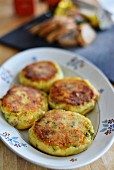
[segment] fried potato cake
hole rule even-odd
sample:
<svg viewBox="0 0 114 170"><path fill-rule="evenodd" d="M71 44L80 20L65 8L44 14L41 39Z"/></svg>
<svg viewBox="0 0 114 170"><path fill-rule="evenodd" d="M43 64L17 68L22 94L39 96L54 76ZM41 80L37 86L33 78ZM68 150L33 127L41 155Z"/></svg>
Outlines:
<svg viewBox="0 0 114 170"><path fill-rule="evenodd" d="M34 88L21 85L17 85L15 86L14 86L10 89L9 89L7 93L1 100L1 110L4 116L4 117L7 121L10 124L18 129L25 129L29 128L33 125L34 121L38 120L48 109L47 94L44 94L46 93L39 90L34 89Z"/></svg>
<svg viewBox="0 0 114 170"><path fill-rule="evenodd" d="M56 109L61 109L73 111L77 112L84 115L85 114L94 108L97 100L99 96L99 94L95 88L86 80L84 80L78 77L74 78L66 78L56 81L52 86L50 90L49 99L49 104L51 108Z"/></svg>
<svg viewBox="0 0 114 170"><path fill-rule="evenodd" d="M31 86L35 88L43 90L47 92L48 92L50 88L53 83L54 82L59 79L63 78L63 74L62 71L57 63L50 61L38 61L40 62L36 62L25 67L21 72L19 77L20 83L26 85Z"/></svg>
<svg viewBox="0 0 114 170"><path fill-rule="evenodd" d="M59 109L55 109L49 111L39 120L35 122L33 126L29 129L29 136L30 142L33 146L46 153L57 156L66 156L70 155L77 154L87 149L92 142L93 140L94 134L94 130L92 124L90 120L84 116L75 112L67 111Z"/></svg>

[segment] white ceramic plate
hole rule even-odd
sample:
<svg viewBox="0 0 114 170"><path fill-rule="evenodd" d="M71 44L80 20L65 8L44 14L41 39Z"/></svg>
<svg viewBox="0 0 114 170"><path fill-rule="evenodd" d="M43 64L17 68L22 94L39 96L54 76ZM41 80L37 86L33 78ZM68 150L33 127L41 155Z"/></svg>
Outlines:
<svg viewBox="0 0 114 170"><path fill-rule="evenodd" d="M4 119L1 112L0 115L0 135L3 142L12 150L17 154L29 161L35 164L45 167L56 169L68 169L77 168L88 164L94 161L100 157L109 149L113 142L114 136L114 96L113 89L106 77L94 66L83 58L78 56L73 53L55 48L34 48L36 49L31 49L20 53L16 55L9 60L5 63L4 63L0 69L0 99L14 83L18 84L18 74L22 68L31 63L37 61L43 60L47 60L56 61L61 67L66 77L73 76L79 76L83 78L88 79L99 91L101 95L96 107L92 112L86 115L91 119L95 130L96 136L91 146L85 151L77 155L70 156L66 157L59 157L51 156L39 151L34 148L29 144L28 135L28 131L19 131L14 128L7 123Z"/></svg>

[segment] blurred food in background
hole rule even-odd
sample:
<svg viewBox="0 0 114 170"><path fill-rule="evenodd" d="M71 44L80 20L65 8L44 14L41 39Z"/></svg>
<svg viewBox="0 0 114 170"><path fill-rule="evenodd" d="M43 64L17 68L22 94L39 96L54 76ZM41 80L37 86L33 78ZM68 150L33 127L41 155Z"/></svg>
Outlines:
<svg viewBox="0 0 114 170"><path fill-rule="evenodd" d="M76 19L77 23L80 16L80 20L81 18L84 23L84 19L87 23L87 20L91 26L95 28L100 28L101 30L104 29L109 28L112 24L113 23L111 18L111 14L107 11L99 7L99 8L90 4L86 3L82 1L76 0L62 0L58 5L56 9L55 10L55 15L60 15L58 16L64 15L71 16Z"/></svg>
<svg viewBox="0 0 114 170"><path fill-rule="evenodd" d="M49 43L58 42L61 46L65 47L74 46L80 45L78 46L85 46L91 44L95 39L97 30L103 30L109 28L113 23L111 19L111 14L105 10L101 8L98 8L92 5L76 0L59 0L57 1L56 2L56 7L53 12L53 17L50 19L42 22L30 28L30 32L35 35L42 37ZM54 1L50 0L48 0L49 6L53 2L54 4Z"/></svg>
<svg viewBox="0 0 114 170"><path fill-rule="evenodd" d="M50 43L57 41L60 45L65 46L70 46L79 45L84 46L89 44L95 39L96 35L96 34L93 28L87 23L82 23L78 25L72 17L63 16L59 17L58 16L54 16L54 17L37 25L31 29L31 31L32 33L42 37L44 38Z"/></svg>

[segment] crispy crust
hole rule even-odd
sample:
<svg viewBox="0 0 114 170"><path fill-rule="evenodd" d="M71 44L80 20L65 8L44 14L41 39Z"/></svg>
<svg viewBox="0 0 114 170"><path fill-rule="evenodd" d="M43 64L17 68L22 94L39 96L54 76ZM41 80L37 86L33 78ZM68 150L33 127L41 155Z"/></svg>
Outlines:
<svg viewBox="0 0 114 170"><path fill-rule="evenodd" d="M19 85L20 86L15 86L8 90L7 94L1 99L1 109L3 113L6 120L13 126L14 126L19 129L25 129L31 127L35 120L38 120L44 113L44 112L48 110L47 95L39 90L34 89L30 87Z"/></svg>
<svg viewBox="0 0 114 170"><path fill-rule="evenodd" d="M82 114L86 114L86 113L94 108L97 98L98 100L99 94L93 86L86 80L84 80L80 78L64 78L64 79L56 81L51 88L49 96L49 103L51 108L57 109L59 108L67 110L75 111Z"/></svg>
<svg viewBox="0 0 114 170"><path fill-rule="evenodd" d="M19 77L20 81L22 84L32 86L32 87L46 91L46 92L49 91L50 87L54 81L58 80L59 79L63 78L63 74L61 69L60 68L57 63L49 61L39 61L41 62L37 62L29 65L24 68L21 72Z"/></svg>
<svg viewBox="0 0 114 170"><path fill-rule="evenodd" d="M47 80L48 80L54 76L57 72L55 65L51 62L47 61L45 62L39 62L31 64L30 65L25 67L22 72L23 72L23 75L27 78L32 80L32 81Z"/></svg>
<svg viewBox="0 0 114 170"><path fill-rule="evenodd" d="M65 156L79 153L86 149L91 144L93 137L94 131L91 123L89 119L77 113L69 111L62 110L58 109L60 110L53 110L49 111L38 121L37 121L29 131L30 140L31 144L45 152L46 152L53 155Z"/></svg>

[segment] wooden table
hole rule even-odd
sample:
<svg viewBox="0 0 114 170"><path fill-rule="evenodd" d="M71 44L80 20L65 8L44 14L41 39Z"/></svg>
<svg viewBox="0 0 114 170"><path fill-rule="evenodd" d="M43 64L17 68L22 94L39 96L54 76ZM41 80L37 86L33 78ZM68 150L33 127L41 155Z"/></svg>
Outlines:
<svg viewBox="0 0 114 170"><path fill-rule="evenodd" d="M0 170L46 170L46 168L43 168L28 162L25 160L21 158L14 153L1 141L0 142ZM4 35L5 34L24 23L30 20L31 19L30 15L29 17L21 17L15 16L12 4L13 0L0 0L0 36ZM109 151L99 159L93 163L78 169L79 170L114 170L114 143L109 150ZM19 52L18 51L12 48L6 46L0 45L0 65L15 54ZM35 15L39 15L48 9L47 8L44 4L43 5L40 1L37 6L37 10ZM95 0L94 1L94 3L96 3ZM90 1L92 0L88 0Z"/></svg>

